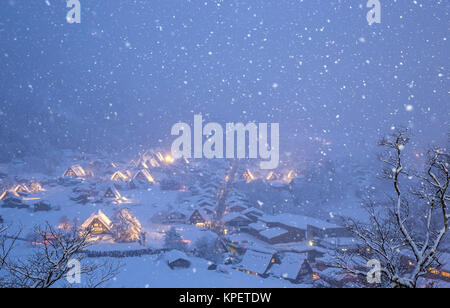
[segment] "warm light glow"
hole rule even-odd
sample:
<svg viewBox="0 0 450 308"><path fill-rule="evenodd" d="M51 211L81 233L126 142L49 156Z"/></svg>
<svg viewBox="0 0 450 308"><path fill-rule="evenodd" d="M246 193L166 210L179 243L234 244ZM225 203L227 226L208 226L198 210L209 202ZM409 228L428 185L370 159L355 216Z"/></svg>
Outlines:
<svg viewBox="0 0 450 308"><path fill-rule="evenodd" d="M157 157L161 162L164 161L165 161L165 159L163 155L159 152L157 153Z"/></svg>
<svg viewBox="0 0 450 308"><path fill-rule="evenodd" d="M311 248L312 247L314 246L314 242L312 240L308 242L308 244Z"/></svg>
<svg viewBox="0 0 450 308"><path fill-rule="evenodd" d="M39 184L41 183L36 182L32 182L30 185L30 191L32 192L47 191Z"/></svg>
<svg viewBox="0 0 450 308"><path fill-rule="evenodd" d="M269 172L269 173L266 178L267 181L270 181L275 179L275 175L273 171Z"/></svg>
<svg viewBox="0 0 450 308"><path fill-rule="evenodd" d="M287 182L289 183L297 177L297 175L293 170L291 171L287 174Z"/></svg>
<svg viewBox="0 0 450 308"><path fill-rule="evenodd" d="M251 171L249 170L247 170L245 176L244 174L245 179L246 177L247 183L249 183L255 180L255 178Z"/></svg>
<svg viewBox="0 0 450 308"><path fill-rule="evenodd" d="M151 174L145 169L141 170L133 177L136 179L146 181L150 183L154 183L155 181Z"/></svg>
<svg viewBox="0 0 450 308"><path fill-rule="evenodd" d="M31 201L40 200L40 198L36 197L33 198L29 197L23 197L22 199L25 201Z"/></svg>
<svg viewBox="0 0 450 308"><path fill-rule="evenodd" d="M316 280L320 280L321 279L319 275L316 273L315 272L312 276L313 279Z"/></svg>
<svg viewBox="0 0 450 308"><path fill-rule="evenodd" d="M120 171L115 172L111 177L110 180L112 181L116 181L120 182L120 181L124 182L128 180L129 178L128 176Z"/></svg>
<svg viewBox="0 0 450 308"><path fill-rule="evenodd" d="M164 159L165 162L169 164L173 163L174 161L173 157L170 155L166 155Z"/></svg>
<svg viewBox="0 0 450 308"><path fill-rule="evenodd" d="M86 172L81 166L77 165L75 166L73 166L66 171L63 175L65 177L72 177L83 178L87 176Z"/></svg>
<svg viewBox="0 0 450 308"><path fill-rule="evenodd" d="M440 273L440 271L435 269L430 269L430 273L434 274L435 275L439 275Z"/></svg>

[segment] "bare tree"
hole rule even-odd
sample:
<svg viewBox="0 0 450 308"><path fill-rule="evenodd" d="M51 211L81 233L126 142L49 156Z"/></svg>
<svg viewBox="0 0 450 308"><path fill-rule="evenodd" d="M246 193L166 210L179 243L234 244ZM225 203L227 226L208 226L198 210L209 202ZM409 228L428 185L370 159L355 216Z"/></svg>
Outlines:
<svg viewBox="0 0 450 308"><path fill-rule="evenodd" d="M105 262L91 262L86 259L83 251L90 246L90 238L91 234L90 230L81 230L74 228L68 231L64 230L56 230L47 223L43 228L39 227L35 230L36 237L33 241L34 248L31 254L25 258L14 260L9 252L3 260L3 271L7 273L2 282L2 287L25 288L49 288L53 286L64 287L73 286L65 279L70 276L72 272L72 268L71 264L75 261L80 267L76 274L78 274L85 279L85 286L90 287L98 287L114 278L118 271L120 266Z"/></svg>
<svg viewBox="0 0 450 308"><path fill-rule="evenodd" d="M362 244L362 249L348 253L338 253L336 266L354 274L367 276L365 261L376 259L381 263L380 271L387 286L406 288L416 288L419 279L428 273L429 268L439 265L439 248L447 234L450 215L447 208L447 203L450 198L448 191L450 181L449 172L449 157L443 149L435 148L429 151L425 171L417 172L407 169L404 162L404 152L410 140L407 130L403 130L388 138L383 139L380 144L387 150L380 158L386 167L383 171L384 177L392 183L394 194L390 198L390 206L386 208L373 201L368 201L367 208L370 218L369 224L365 224L352 220L347 220L347 226L350 231ZM410 214L412 206L417 211L414 216Z"/></svg>
<svg viewBox="0 0 450 308"><path fill-rule="evenodd" d="M6 226L0 226L0 274L2 270L5 267L6 261L13 249L18 238L21 233L21 231L19 231L13 235L12 236L7 233L8 227ZM0 284L2 279L0 275Z"/></svg>

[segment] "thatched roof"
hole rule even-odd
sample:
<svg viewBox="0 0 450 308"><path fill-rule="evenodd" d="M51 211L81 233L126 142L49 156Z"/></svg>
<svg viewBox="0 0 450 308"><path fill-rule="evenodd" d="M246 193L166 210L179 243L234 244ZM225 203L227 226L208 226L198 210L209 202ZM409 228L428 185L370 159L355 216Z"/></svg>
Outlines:
<svg viewBox="0 0 450 308"><path fill-rule="evenodd" d="M110 231L112 224L111 220L100 210L95 215L95 213L90 216L82 225L81 228L83 229L87 229L96 221L98 221L103 224L105 228L107 228L108 231Z"/></svg>

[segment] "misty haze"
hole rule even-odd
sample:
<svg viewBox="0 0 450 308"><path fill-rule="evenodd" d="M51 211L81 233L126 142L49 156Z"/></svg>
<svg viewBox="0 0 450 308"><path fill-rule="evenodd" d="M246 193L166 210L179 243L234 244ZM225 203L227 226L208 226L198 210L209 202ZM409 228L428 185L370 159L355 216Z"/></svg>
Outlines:
<svg viewBox="0 0 450 308"><path fill-rule="evenodd" d="M449 22L449 1L408 1L242 0L106 1L8 0L0 5L0 288L98 287L183 288L444 288L450 287L449 191L450 135ZM189 293L182 300L189 302Z"/></svg>

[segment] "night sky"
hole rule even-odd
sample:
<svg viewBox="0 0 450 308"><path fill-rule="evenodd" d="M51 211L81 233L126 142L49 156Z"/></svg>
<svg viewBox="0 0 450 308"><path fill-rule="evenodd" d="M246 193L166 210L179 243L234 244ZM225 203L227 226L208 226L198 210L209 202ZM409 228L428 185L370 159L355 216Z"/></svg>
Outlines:
<svg viewBox="0 0 450 308"><path fill-rule="evenodd" d="M449 1L409 0L382 0L382 23L369 26L366 20L366 1L294 0L269 1L265 0L163 0L81 0L82 24L66 23L66 0L4 0L0 5L0 136L4 153L27 153L26 145L31 144L33 149L45 152L42 147L77 147L84 150L124 149L137 152L155 146L169 147L174 137L170 136L170 127L178 121L192 123L194 114L202 113L206 122L280 122L281 152L297 152L305 155L362 156L372 151L378 139L397 126L411 127L418 143L427 144L447 142L449 127Z"/></svg>

